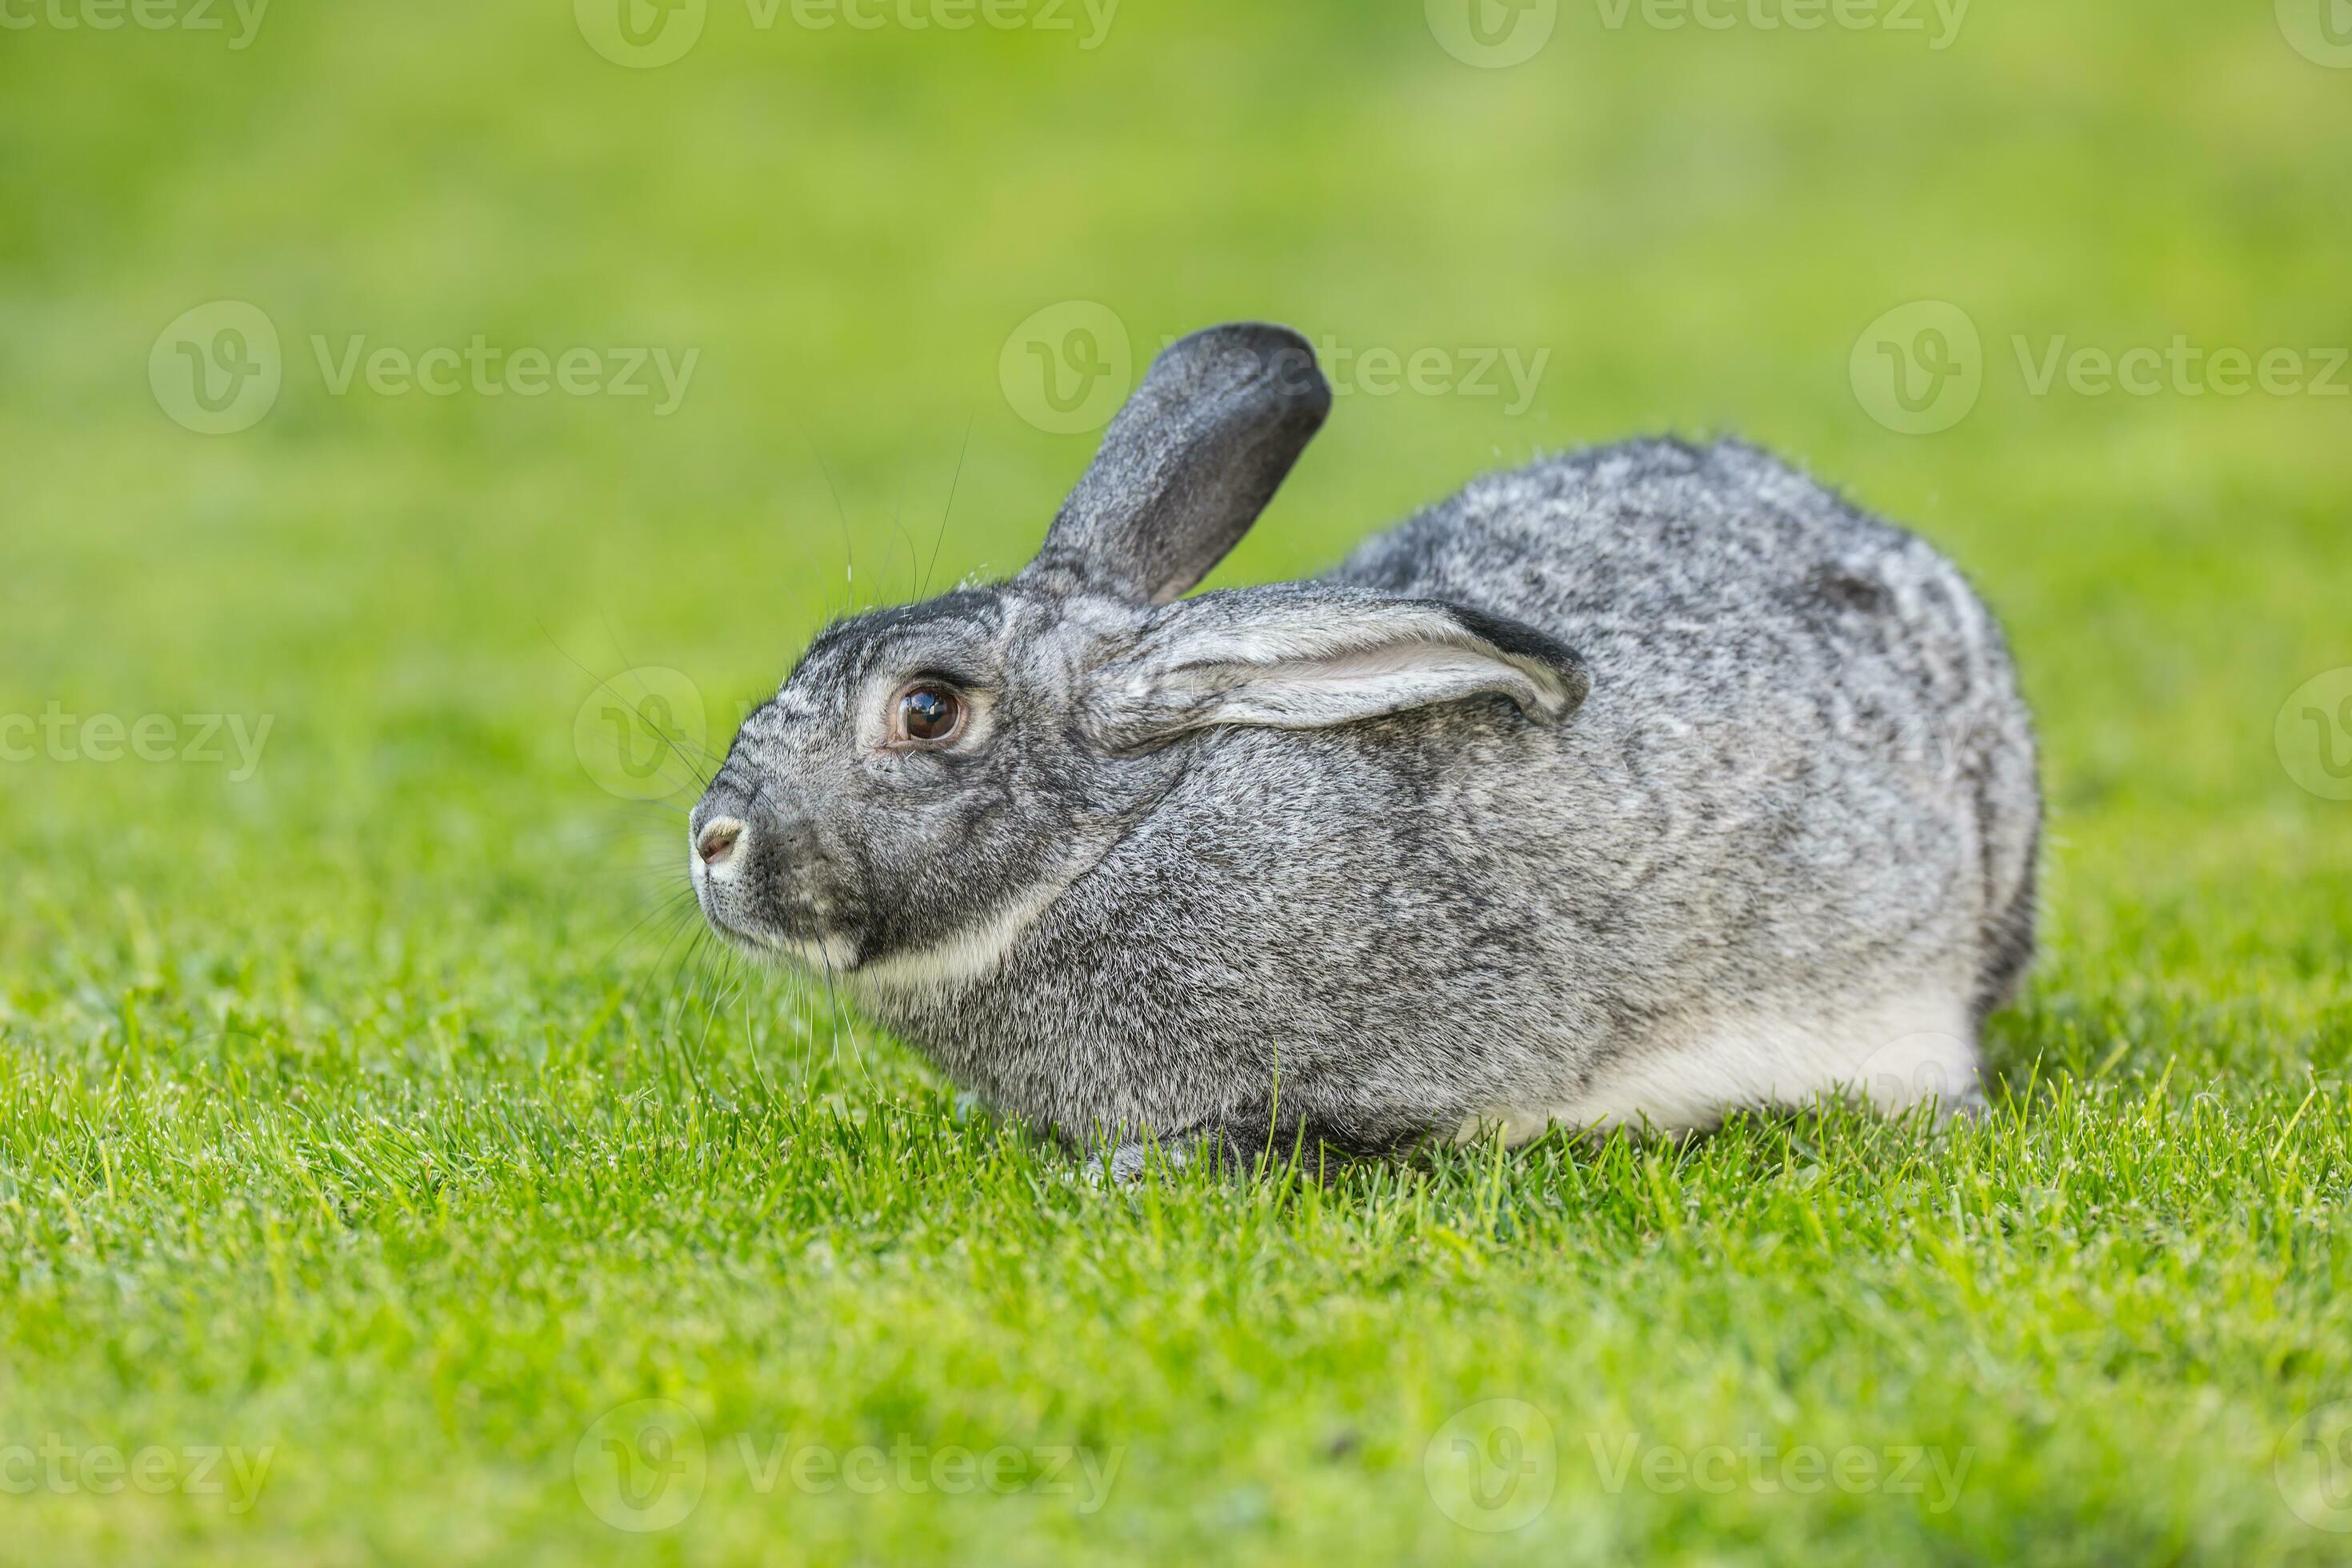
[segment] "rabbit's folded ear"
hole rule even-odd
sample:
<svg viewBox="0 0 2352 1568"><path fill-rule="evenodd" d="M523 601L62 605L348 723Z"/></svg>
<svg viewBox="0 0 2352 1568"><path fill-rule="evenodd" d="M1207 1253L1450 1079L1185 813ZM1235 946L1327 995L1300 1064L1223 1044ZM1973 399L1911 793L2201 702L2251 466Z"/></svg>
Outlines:
<svg viewBox="0 0 2352 1568"><path fill-rule="evenodd" d="M1207 595L1163 608L1129 653L1100 670L1082 706L1082 722L1095 743L1115 752L1156 745L1190 731L1224 724L1313 730L1482 696L1504 696L1532 719L1557 724L1573 713L1590 691L1590 675L1577 654L1527 625L1444 601L1396 598L1349 589L1288 584Z"/></svg>
<svg viewBox="0 0 2352 1568"><path fill-rule="evenodd" d="M1096 459L1065 504L1024 580L1059 591L1095 593L1139 604L1165 605L1195 586L1242 537L1276 490L1328 413L1332 395L1306 341L1286 327L1245 322L1197 331L1165 349L1109 427Z"/></svg>

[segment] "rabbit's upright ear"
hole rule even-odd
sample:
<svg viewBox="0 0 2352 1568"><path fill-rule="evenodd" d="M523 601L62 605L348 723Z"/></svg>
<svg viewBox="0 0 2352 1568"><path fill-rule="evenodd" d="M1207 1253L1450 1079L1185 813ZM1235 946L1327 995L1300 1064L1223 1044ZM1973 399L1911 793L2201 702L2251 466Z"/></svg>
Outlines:
<svg viewBox="0 0 2352 1568"><path fill-rule="evenodd" d="M1223 724L1314 730L1478 697L1503 696L1532 720L1557 724L1573 713L1590 692L1591 679L1580 656L1528 625L1444 601L1396 598L1359 590L1307 584L1212 593L1163 608L1128 655L1100 670L1081 708L1082 724L1096 744L1114 752L1155 746L1188 731Z"/></svg>
<svg viewBox="0 0 2352 1568"><path fill-rule="evenodd" d="M1024 580L1144 604L1163 605L1196 586L1251 526L1327 416L1332 395L1307 341L1286 328L1246 322L1204 330L1168 346L1111 424L1094 462L1065 504Z"/></svg>

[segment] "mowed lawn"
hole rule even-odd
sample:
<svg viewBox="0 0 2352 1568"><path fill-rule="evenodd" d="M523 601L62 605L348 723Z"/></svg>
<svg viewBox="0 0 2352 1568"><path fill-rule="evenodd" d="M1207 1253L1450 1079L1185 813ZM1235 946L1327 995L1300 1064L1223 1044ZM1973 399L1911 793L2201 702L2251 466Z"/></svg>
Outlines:
<svg viewBox="0 0 2352 1568"><path fill-rule="evenodd" d="M225 27L148 27L46 0L0 31L0 1561L273 1564L1078 1560L2326 1561L2352 1553L2352 800L2351 77L2293 3L1978 1L1957 24L1795 26L1768 0L1721 29L1574 0L1531 58L1504 69L1441 0L1142 0L950 30L919 0L869 30L726 0L670 64L608 29L601 55L562 1L213 8ZM2043 731L2050 816L2045 953L2022 1005L1995 1022L1993 1114L1944 1135L1827 1107L1691 1142L1467 1149L1328 1174L1097 1191L820 990L719 963L677 903L689 780L612 723L608 681L716 750L826 616L1019 564L1090 452L1104 403L1167 335L1243 315L1291 321L1332 351L1338 412L1223 583L1307 572L1481 468L1643 431L1735 432L1781 449L1951 551L2008 622Z"/></svg>

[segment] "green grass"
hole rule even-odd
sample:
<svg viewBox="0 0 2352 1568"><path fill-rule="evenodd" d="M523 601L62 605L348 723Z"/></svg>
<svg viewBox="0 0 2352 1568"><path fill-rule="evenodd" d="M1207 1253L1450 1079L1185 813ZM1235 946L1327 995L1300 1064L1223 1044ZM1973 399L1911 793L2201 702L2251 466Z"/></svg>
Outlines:
<svg viewBox="0 0 2352 1568"><path fill-rule="evenodd" d="M2352 77L2294 53L2263 4L1978 5L1949 49L1893 33L1659 31L1574 4L1530 63L1475 71L1437 48L1416 3L1125 4L1099 49L1037 32L758 29L728 0L677 64L625 71L589 49L563 5L273 6L255 39L136 29L0 31L0 713L270 717L261 763L0 763L0 1560L271 1563L1147 1559L2254 1562L2352 1557L2303 1438L2340 1439L2352 1387L2352 806L2298 788L2273 741L2288 694L2352 660L2352 402L2318 396L2032 394L2013 346L2313 348L2351 342ZM1241 314L1287 320L1350 349L1548 352L1533 400L1356 390L1222 582L1307 571L1481 467L1647 429L1734 430L1783 449L1948 548L2008 619L2044 731L2052 814L2046 954L2024 1004L1995 1025L1996 1113L1943 1137L1843 1111L1741 1123L1690 1146L1538 1144L1221 1187L1192 1176L1102 1193L818 993L719 968L671 938L681 803L623 804L592 782L573 739L598 678L666 666L699 688L717 745L827 612L937 584L1020 561L1092 446L1024 423L998 383L999 351L1025 317L1068 300L1107 305L1136 343ZM310 342L464 346L698 348L687 401L330 394ZM203 437L164 417L146 367L166 322L224 298L259 306L284 341L284 391L254 429ZM1846 366L1865 325L1911 300L1958 303L1983 334L1982 400L1941 435L1899 437L1864 412ZM607 1436L683 1468L644 1472L656 1532L614 1529ZM1488 1510L1457 1489L1458 1436L1528 1467ZM107 1482L101 1447L173 1467L154 1490ZM796 1486L793 1457L822 1449L859 1481ZM1850 1457L1845 1488L1789 1456Z"/></svg>

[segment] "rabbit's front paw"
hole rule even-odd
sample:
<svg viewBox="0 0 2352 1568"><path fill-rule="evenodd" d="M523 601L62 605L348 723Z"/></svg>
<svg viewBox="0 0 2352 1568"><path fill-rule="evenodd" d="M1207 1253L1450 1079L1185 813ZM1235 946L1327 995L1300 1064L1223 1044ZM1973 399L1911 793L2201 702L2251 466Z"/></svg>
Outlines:
<svg viewBox="0 0 2352 1568"><path fill-rule="evenodd" d="M1232 1134L1221 1129L1123 1143L1095 1152L1087 1163L1087 1180L1097 1186L1127 1186L1139 1183L1154 1166L1172 1175L1204 1161L1215 1173L1230 1179L1248 1176L1253 1167L1252 1159Z"/></svg>

